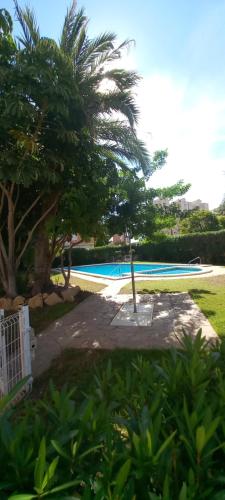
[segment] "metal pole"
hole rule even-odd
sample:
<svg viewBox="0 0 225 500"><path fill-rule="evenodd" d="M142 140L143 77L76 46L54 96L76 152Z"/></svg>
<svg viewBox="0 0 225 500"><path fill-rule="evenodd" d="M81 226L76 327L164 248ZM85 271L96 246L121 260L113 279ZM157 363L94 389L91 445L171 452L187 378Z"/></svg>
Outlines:
<svg viewBox="0 0 225 500"><path fill-rule="evenodd" d="M131 245L131 236L130 238L130 257L131 273L132 285L133 299L134 313L137 313L136 294L135 285L134 271L133 256L133 251Z"/></svg>

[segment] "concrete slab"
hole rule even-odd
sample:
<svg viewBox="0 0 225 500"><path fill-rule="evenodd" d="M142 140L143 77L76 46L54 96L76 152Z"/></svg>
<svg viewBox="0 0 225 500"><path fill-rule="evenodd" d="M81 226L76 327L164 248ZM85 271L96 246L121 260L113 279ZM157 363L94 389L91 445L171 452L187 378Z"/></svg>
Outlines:
<svg viewBox="0 0 225 500"><path fill-rule="evenodd" d="M152 322L153 308L153 304L149 303L137 303L137 311L138 312L134 313L134 308L133 303L129 302L124 304L123 304L120 310L113 319L111 323L112 326L119 326L126 327L135 326L146 327L150 326Z"/></svg>

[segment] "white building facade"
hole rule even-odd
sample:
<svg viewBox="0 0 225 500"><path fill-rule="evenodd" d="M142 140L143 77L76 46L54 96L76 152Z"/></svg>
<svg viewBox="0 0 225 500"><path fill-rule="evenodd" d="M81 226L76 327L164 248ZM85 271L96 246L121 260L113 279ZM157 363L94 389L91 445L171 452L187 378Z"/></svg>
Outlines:
<svg viewBox="0 0 225 500"><path fill-rule="evenodd" d="M209 204L205 202L201 202L203 201L199 199L192 201L188 201L184 198L180 198L174 202L174 200L172 203L174 203L179 207L181 211L189 211L194 209L203 210L209 210ZM171 203L171 202L168 198L156 198L153 202L155 206L165 207L169 207Z"/></svg>

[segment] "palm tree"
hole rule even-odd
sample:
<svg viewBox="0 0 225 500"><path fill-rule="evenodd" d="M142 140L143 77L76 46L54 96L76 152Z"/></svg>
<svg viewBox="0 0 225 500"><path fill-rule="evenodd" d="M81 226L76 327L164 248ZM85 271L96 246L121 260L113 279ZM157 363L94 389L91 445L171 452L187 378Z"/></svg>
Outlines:
<svg viewBox="0 0 225 500"><path fill-rule="evenodd" d="M107 32L94 39L88 38L88 21L83 9L76 11L76 1L74 0L66 15L58 48L73 69L74 80L79 90L79 94L82 100L89 131L94 142L99 148L101 154L114 160L120 166L134 165L136 171L142 169L145 175L150 175L155 166L151 160L143 142L138 139L135 128L139 114L133 94L134 88L139 81L139 77L136 72L119 69L113 67L116 62L121 59L124 50L128 48L132 42L128 39L118 46L116 44L116 37L114 33ZM28 8L22 10L15 0L16 11L22 30L22 35L19 40L27 49L36 47L42 39L35 18L33 11ZM43 39L52 47L56 43L51 40Z"/></svg>

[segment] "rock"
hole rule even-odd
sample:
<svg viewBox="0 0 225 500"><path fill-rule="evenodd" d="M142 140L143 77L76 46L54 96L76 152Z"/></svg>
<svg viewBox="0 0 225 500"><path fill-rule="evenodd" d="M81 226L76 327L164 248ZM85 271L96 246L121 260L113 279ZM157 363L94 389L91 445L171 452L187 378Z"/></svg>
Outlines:
<svg viewBox="0 0 225 500"><path fill-rule="evenodd" d="M74 288L73 286L74 296L78 295L78 294L80 291L81 290L79 286L75 286Z"/></svg>
<svg viewBox="0 0 225 500"><path fill-rule="evenodd" d="M58 295L54 292L50 294L49 294L47 298L44 299L44 303L49 306L52 306L63 302L63 299L58 296L60 295Z"/></svg>
<svg viewBox="0 0 225 500"><path fill-rule="evenodd" d="M21 306L25 304L25 298L22 296L18 296L14 298L13 303L13 309L15 309L15 310L19 308Z"/></svg>
<svg viewBox="0 0 225 500"><path fill-rule="evenodd" d="M48 296L48 293L44 293L42 295L44 301Z"/></svg>
<svg viewBox="0 0 225 500"><path fill-rule="evenodd" d="M13 300L10 298L2 297L4 298L0 298L0 309L9 310L13 310Z"/></svg>
<svg viewBox="0 0 225 500"><path fill-rule="evenodd" d="M43 301L42 294L40 293L36 295L35 295L28 300L28 306L32 309L38 308L39 307L43 307Z"/></svg>
<svg viewBox="0 0 225 500"><path fill-rule="evenodd" d="M74 297L79 293L80 289L80 287L76 286L77 287L73 287L65 289L61 292L62 297L65 302L72 302L74 301Z"/></svg>

